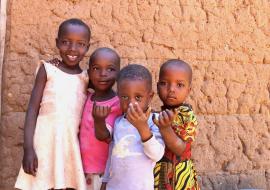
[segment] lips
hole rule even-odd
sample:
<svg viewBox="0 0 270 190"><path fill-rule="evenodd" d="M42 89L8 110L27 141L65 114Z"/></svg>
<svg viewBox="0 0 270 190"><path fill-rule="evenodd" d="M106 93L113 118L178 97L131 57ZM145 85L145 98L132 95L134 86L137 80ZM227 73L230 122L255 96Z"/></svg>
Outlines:
<svg viewBox="0 0 270 190"><path fill-rule="evenodd" d="M78 56L72 55L67 55L68 59L71 61L75 61L76 60Z"/></svg>
<svg viewBox="0 0 270 190"><path fill-rule="evenodd" d="M98 81L99 84L104 85L106 85L110 82L108 81Z"/></svg>
<svg viewBox="0 0 270 190"><path fill-rule="evenodd" d="M169 100L175 100L176 98L177 97L170 96L166 98Z"/></svg>

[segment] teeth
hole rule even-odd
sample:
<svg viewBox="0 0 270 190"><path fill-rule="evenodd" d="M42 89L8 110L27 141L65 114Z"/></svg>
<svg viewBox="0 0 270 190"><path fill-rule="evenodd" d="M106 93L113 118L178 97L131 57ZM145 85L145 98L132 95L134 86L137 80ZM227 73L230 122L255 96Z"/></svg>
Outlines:
<svg viewBox="0 0 270 190"><path fill-rule="evenodd" d="M67 55L68 58L72 60L74 60L78 57L77 56Z"/></svg>

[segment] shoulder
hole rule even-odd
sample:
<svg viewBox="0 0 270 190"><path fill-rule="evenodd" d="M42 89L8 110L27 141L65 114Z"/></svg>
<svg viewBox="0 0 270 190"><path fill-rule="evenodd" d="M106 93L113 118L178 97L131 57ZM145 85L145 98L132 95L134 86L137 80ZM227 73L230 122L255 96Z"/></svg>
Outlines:
<svg viewBox="0 0 270 190"><path fill-rule="evenodd" d="M123 123L124 119L125 121L124 115L118 115L120 116L116 117L114 124L114 128L115 130L116 126L123 125L120 123Z"/></svg>
<svg viewBox="0 0 270 190"><path fill-rule="evenodd" d="M39 69L43 68L46 73L48 79L50 79L50 78L58 69L58 68L50 63L47 62L43 60L40 60L38 63L37 71L38 73Z"/></svg>
<svg viewBox="0 0 270 190"><path fill-rule="evenodd" d="M84 71L83 69L80 75L80 78L85 82L88 84L89 80L88 74L87 70L84 69Z"/></svg>
<svg viewBox="0 0 270 190"><path fill-rule="evenodd" d="M111 111L117 114L118 115L120 115L122 113L120 105L120 102L118 96L117 96L113 97L113 98L109 100L108 105L109 106L111 107Z"/></svg>
<svg viewBox="0 0 270 190"><path fill-rule="evenodd" d="M177 113L177 116L175 120L174 119L174 124L181 125L187 122L191 122L195 124L193 125L197 125L197 119L195 115L191 105L189 104L183 104L176 109Z"/></svg>

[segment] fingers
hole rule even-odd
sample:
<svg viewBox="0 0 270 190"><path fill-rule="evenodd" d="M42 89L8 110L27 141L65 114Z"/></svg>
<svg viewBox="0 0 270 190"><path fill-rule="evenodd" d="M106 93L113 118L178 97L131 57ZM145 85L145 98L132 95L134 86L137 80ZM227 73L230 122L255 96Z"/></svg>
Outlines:
<svg viewBox="0 0 270 190"><path fill-rule="evenodd" d="M175 114L173 111L167 109L161 112L160 113L158 119L153 120L155 124L159 127L169 127L171 124L174 118Z"/></svg>
<svg viewBox="0 0 270 190"><path fill-rule="evenodd" d="M33 162L30 167L30 174L34 176L36 176L36 168L35 170L34 162Z"/></svg>
<svg viewBox="0 0 270 190"><path fill-rule="evenodd" d="M152 108L151 110L151 106L149 106L146 111L146 114L145 114L147 118L150 116Z"/></svg>
<svg viewBox="0 0 270 190"><path fill-rule="evenodd" d="M36 173L37 172L38 164L38 159L36 157L34 160L34 172Z"/></svg>
<svg viewBox="0 0 270 190"><path fill-rule="evenodd" d="M134 107L133 107L132 103L130 103L126 114L126 117L130 122L136 120L137 116L138 117Z"/></svg>
<svg viewBox="0 0 270 190"><path fill-rule="evenodd" d="M156 126L157 124L158 128L160 125L159 120L157 116L158 115L153 114L152 116L152 120Z"/></svg>
<svg viewBox="0 0 270 190"><path fill-rule="evenodd" d="M108 116L109 115L111 111L111 107L107 106L101 106L97 105L95 101L94 102L92 110L92 113L94 117L101 117L103 118Z"/></svg>
<svg viewBox="0 0 270 190"><path fill-rule="evenodd" d="M143 115L143 112L137 102L133 103L135 104L130 103L129 107L131 114L135 117L139 117Z"/></svg>

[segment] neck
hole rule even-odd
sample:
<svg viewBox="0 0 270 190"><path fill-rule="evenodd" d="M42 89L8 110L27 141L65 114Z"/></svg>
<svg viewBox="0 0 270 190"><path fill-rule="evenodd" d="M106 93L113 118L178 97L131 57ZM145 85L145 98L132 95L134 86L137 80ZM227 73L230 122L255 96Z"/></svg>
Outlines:
<svg viewBox="0 0 270 190"><path fill-rule="evenodd" d="M106 91L100 91L96 90L93 95L91 99L94 101L105 101L110 99L116 96L116 93L111 89L110 89Z"/></svg>
<svg viewBox="0 0 270 190"><path fill-rule="evenodd" d="M69 65L67 64L63 61L62 60L59 64L61 67L69 70L81 70L79 63L75 65Z"/></svg>
<svg viewBox="0 0 270 190"><path fill-rule="evenodd" d="M183 105L187 105L183 103L180 104L171 106L172 105L164 105L160 108L163 110L167 109L172 110L179 107Z"/></svg>

